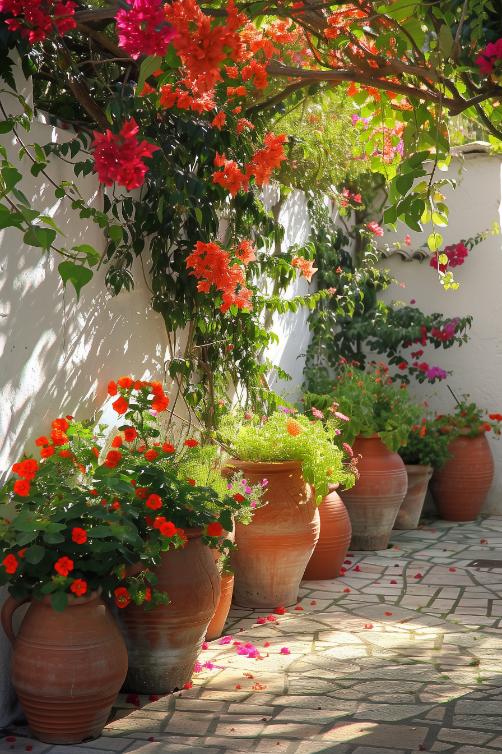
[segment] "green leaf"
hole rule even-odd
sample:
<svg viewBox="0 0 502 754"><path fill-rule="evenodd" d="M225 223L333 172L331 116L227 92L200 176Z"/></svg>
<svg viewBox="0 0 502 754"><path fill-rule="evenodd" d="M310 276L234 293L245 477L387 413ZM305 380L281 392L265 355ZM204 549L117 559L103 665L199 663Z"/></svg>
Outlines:
<svg viewBox="0 0 502 754"><path fill-rule="evenodd" d="M436 252L441 246L443 242L443 238L441 234L433 232L428 236L427 243L429 248L431 252Z"/></svg>
<svg viewBox="0 0 502 754"><path fill-rule="evenodd" d="M45 249L45 250L49 250L51 245L56 237L56 233L53 229L36 226L31 226L24 235L23 239L26 244Z"/></svg>
<svg viewBox="0 0 502 754"><path fill-rule="evenodd" d="M87 259L87 263L89 266L93 266L99 262L101 257L100 253L92 246L88 244L83 244L72 247L72 250L85 255Z"/></svg>
<svg viewBox="0 0 502 754"><path fill-rule="evenodd" d="M16 544L21 547L33 541L38 535L38 531L23 531L16 535Z"/></svg>
<svg viewBox="0 0 502 754"><path fill-rule="evenodd" d="M0 133L7 133L11 131L13 127L13 120L10 118L7 119L2 121L0 121Z"/></svg>
<svg viewBox="0 0 502 754"><path fill-rule="evenodd" d="M114 241L118 243L122 241L123 235L123 230L121 226L111 225L108 229L108 234L110 238Z"/></svg>
<svg viewBox="0 0 502 754"><path fill-rule="evenodd" d="M66 607L68 602L68 598L66 592L56 592L51 595L51 605L55 611L62 612Z"/></svg>
<svg viewBox="0 0 502 754"><path fill-rule="evenodd" d="M9 191L13 189L19 181L21 181L22 177L21 173L15 168L7 165L2 168L1 171L2 177L5 184L6 191Z"/></svg>
<svg viewBox="0 0 502 754"><path fill-rule="evenodd" d="M61 277L65 286L68 281L74 286L78 299L82 288L93 278L93 272L89 269L81 265L78 265L70 261L64 261L57 266Z"/></svg>
<svg viewBox="0 0 502 754"><path fill-rule="evenodd" d="M440 28L438 39L438 44L439 48L443 55L444 59L448 59L450 56L453 48L454 40L450 27L444 23Z"/></svg>
<svg viewBox="0 0 502 754"><path fill-rule="evenodd" d="M395 185L397 190L401 196L406 195L411 188L413 184L414 180L414 172L406 173L397 176L395 180Z"/></svg>
<svg viewBox="0 0 502 754"><path fill-rule="evenodd" d="M35 565L41 562L45 554L45 548L38 544L34 544L26 550L25 556L25 560L29 563Z"/></svg>
<svg viewBox="0 0 502 754"><path fill-rule="evenodd" d="M45 532L43 536L44 541L48 544L59 544L65 541L65 537L57 532Z"/></svg>
<svg viewBox="0 0 502 754"><path fill-rule="evenodd" d="M4 228L11 227L22 227L23 221L23 216L18 212L14 212L9 208L3 205L0 205L0 230Z"/></svg>
<svg viewBox="0 0 502 754"><path fill-rule="evenodd" d="M111 535L110 527L105 525L96 526L91 528L87 530L89 538L103 538L107 537Z"/></svg>
<svg viewBox="0 0 502 754"><path fill-rule="evenodd" d="M162 62L162 58L158 56L149 56L143 60L140 67L137 85L137 93L141 92L146 81L154 72L160 68Z"/></svg>

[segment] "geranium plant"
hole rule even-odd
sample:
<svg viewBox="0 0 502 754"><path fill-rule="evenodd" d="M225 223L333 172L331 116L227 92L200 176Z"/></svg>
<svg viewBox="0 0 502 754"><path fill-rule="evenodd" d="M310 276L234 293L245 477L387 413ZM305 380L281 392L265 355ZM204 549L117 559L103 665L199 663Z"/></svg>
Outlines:
<svg viewBox="0 0 502 754"><path fill-rule="evenodd" d="M448 414L436 416L436 424L440 432L448 435L449 442L459 436L471 437L475 437L484 432L492 432L498 436L501 434L502 413L488 413L486 410L479 407L473 402L468 402L468 396L464 396L464 401L457 401L456 406L454 411Z"/></svg>
<svg viewBox="0 0 502 754"><path fill-rule="evenodd" d="M200 485L183 474L183 457L199 444L195 438L186 438L178 448L162 437L158 415L167 409L169 401L159 382L134 381L130 376L109 383L108 392L114 397L113 408L123 418L109 448L105 450L103 433L93 431L91 423L75 422L70 416L53 420L49 435L37 438L41 459L26 457L12 466L13 475L4 488L14 507L14 515L0 522L0 545L3 555L0 565L0 583L10 583L10 592L18 599L49 596L54 609L64 609L69 596L82 597L97 589L114 599L119 608L131 603L154 605L167 600L168 596L155 590L156 577L152 570L166 549L185 545L185 528L201 527L205 542L213 547L225 547L224 531L232 531L232 515L256 500L256 490L250 496L244 487L237 492L218 493L213 487Z"/></svg>
<svg viewBox="0 0 502 754"><path fill-rule="evenodd" d="M421 409L410 399L405 383L398 387L389 376L389 367L382 362L371 367L366 371L360 369L357 362L349 363L342 358L337 376L333 379L331 392L321 395L310 393L305 394L304 399L306 409L330 411L334 416L348 416L351 420L343 423L342 438L351 445L358 435L369 436L378 433L389 450L395 451L406 443L412 428L420 419Z"/></svg>
<svg viewBox="0 0 502 754"><path fill-rule="evenodd" d="M428 465L434 468L440 468L448 459L450 454L448 448L450 441L450 437L444 433L440 432L438 423L433 419L423 417L421 422L413 426L407 440L407 444L399 449L398 451L405 464L409 464Z"/></svg>
<svg viewBox="0 0 502 754"><path fill-rule="evenodd" d="M302 467L304 479L315 488L316 500L319 504L327 493L329 484L337 483L347 489L355 484L355 467L351 450L348 446L344 449L339 441L341 420L335 418L325 425L319 418L309 418L288 407L283 407L268 417L260 417L255 414L229 415L220 432L226 447L233 456L241 461L268 462L300 461Z"/></svg>

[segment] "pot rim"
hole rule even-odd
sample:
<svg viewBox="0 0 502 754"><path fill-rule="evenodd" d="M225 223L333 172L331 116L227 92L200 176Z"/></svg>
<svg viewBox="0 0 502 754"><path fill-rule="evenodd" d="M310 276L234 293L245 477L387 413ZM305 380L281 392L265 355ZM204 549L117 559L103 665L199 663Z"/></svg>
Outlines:
<svg viewBox="0 0 502 754"><path fill-rule="evenodd" d="M297 471L302 472L302 465L301 461L292 460L286 461L268 461L264 462L258 461L240 461L242 460L231 458L226 465L228 469L234 467L235 469L244 471L245 468L254 469L259 473L263 472L274 473L279 473L283 471Z"/></svg>
<svg viewBox="0 0 502 754"><path fill-rule="evenodd" d="M428 464L406 464L405 462L405 465L406 469L410 469L411 471L416 470L421 470L425 471L426 470L431 472L434 470L433 469L432 465Z"/></svg>

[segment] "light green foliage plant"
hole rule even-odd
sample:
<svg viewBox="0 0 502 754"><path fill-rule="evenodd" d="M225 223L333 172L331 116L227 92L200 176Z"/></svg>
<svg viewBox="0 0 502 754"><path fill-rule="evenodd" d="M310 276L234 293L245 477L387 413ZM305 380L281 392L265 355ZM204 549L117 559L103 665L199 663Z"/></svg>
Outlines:
<svg viewBox="0 0 502 754"><path fill-rule="evenodd" d="M336 420L326 424L297 413L292 409L286 409L286 412L280 410L266 417L248 414L241 417L229 416L222 426L221 434L226 446L233 455L241 461L262 462L273 462L296 461L301 462L304 479L315 488L317 504L327 495L329 484L339 483L345 489L352 487L355 482L354 468L339 445L340 429Z"/></svg>

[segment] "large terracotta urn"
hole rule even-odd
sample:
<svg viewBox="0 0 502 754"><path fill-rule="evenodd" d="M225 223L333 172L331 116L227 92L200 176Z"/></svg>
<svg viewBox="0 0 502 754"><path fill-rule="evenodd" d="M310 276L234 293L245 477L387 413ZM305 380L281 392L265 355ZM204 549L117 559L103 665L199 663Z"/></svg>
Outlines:
<svg viewBox="0 0 502 754"><path fill-rule="evenodd" d="M402 530L417 529L424 504L429 481L433 473L433 469L431 465L405 464L408 480L408 485L406 494L400 508L394 525L394 529Z"/></svg>
<svg viewBox="0 0 502 754"><path fill-rule="evenodd" d="M163 554L161 563L155 570L158 581L155 588L166 592L170 599L170 604L157 606L150 610L132 604L120 611L119 619L129 653L129 667L125 686L126 690L137 693L162 694L181 688L189 681L210 621L217 606L220 594L220 579L213 552L202 542L202 530L184 530L189 540L183 548L168 551Z"/></svg>
<svg viewBox="0 0 502 754"><path fill-rule="evenodd" d="M340 493L351 520L352 530L351 549L362 551L382 550L386 549L396 517L407 490L407 476L405 466L400 456L386 447L378 435L374 435L367 437L359 436L353 446L354 454L361 456L358 465L359 477L354 487Z"/></svg>
<svg viewBox="0 0 502 754"><path fill-rule="evenodd" d="M472 521L478 516L484 503L494 477L494 464L491 449L484 433L473 437L461 436L452 441L449 446L451 457L442 467L434 472L431 482L431 491L442 518L451 521Z"/></svg>
<svg viewBox="0 0 502 754"><path fill-rule="evenodd" d="M221 574L221 584L220 597L216 609L207 629L206 640L211 641L221 636L230 610L232 600L234 584L234 573L225 572Z"/></svg>
<svg viewBox="0 0 502 754"><path fill-rule="evenodd" d="M320 521L320 535L314 551L309 561L303 579L308 580L322 580L333 579L339 576L341 568L351 541L352 528L349 515L342 500L336 490L338 485L334 485L319 507Z"/></svg>
<svg viewBox="0 0 502 754"><path fill-rule="evenodd" d="M271 463L245 462L232 460L230 466L241 472L251 485L260 483L264 479L268 480L263 499L267 504L257 509L249 525L236 524L236 550L231 553L232 567L235 573L234 598L235 604L246 607L272 609L278 606L289 606L296 603L301 579L319 537L320 525L319 513L315 505L314 493L302 476L301 463L294 461Z"/></svg>
<svg viewBox="0 0 502 754"><path fill-rule="evenodd" d="M12 614L21 604L9 596L2 609L2 626L14 645L11 673L13 683L33 736L44 742L54 744L76 744L99 736L108 719L113 704L126 676L127 666L127 654L125 644L109 610L96 593L88 597L70 598L65 611L57 612L51 607L49 599L32 601L15 638L12 628Z"/></svg>

